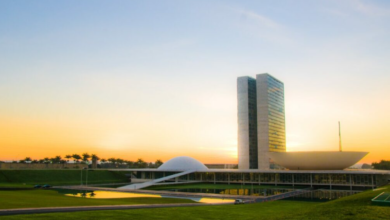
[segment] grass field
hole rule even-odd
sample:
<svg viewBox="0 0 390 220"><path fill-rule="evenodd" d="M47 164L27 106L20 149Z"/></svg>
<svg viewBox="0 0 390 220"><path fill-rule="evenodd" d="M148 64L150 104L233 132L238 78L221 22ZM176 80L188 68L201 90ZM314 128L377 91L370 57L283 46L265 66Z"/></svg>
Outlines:
<svg viewBox="0 0 390 220"><path fill-rule="evenodd" d="M81 170L0 170L0 187L5 186L13 187L13 185L17 186L28 185L42 184L59 185L73 185L80 184L81 180ZM88 184L114 183L129 182L128 178L121 172L102 170L96 170L94 171L88 171L88 180ZM83 170L82 180L85 185L86 179L86 173L87 171Z"/></svg>
<svg viewBox="0 0 390 220"><path fill-rule="evenodd" d="M174 185L170 185L152 186L144 189L153 190L176 189L252 189L253 186L253 190L254 189L280 189L289 189L293 187L283 186L262 185L253 185L245 184L247 185L235 184L216 184L202 183L198 183L196 184L188 184ZM294 187L297 188L303 188L301 187Z"/></svg>
<svg viewBox="0 0 390 220"><path fill-rule="evenodd" d="M0 191L0 209L21 208L44 207L76 206L104 205L110 205L133 204L151 204L174 203L193 203L193 200L181 199L159 198L136 198L114 199L96 199L82 198L70 197L60 194L56 191L52 190L20 190L14 191L8 190L10 191Z"/></svg>
<svg viewBox="0 0 390 220"><path fill-rule="evenodd" d="M388 186L383 190L374 191L370 190L344 198L322 203L298 201L278 201L262 203L241 205L208 206L198 207L163 208L153 209L124 210L106 211L97 211L44 214L9 216L0 217L4 220L21 219L54 219L59 220L64 219L160 219L184 219L188 220L195 219L241 219L269 219L273 220L280 219L311 219L315 220L336 219L366 220L367 219L388 219L390 215L390 207L376 206L371 204L371 199L383 191L390 191L390 187Z"/></svg>
<svg viewBox="0 0 390 220"><path fill-rule="evenodd" d="M27 188L33 188L33 186L32 185L28 185L21 183L1 183L0 181L0 188L22 188L20 189Z"/></svg>

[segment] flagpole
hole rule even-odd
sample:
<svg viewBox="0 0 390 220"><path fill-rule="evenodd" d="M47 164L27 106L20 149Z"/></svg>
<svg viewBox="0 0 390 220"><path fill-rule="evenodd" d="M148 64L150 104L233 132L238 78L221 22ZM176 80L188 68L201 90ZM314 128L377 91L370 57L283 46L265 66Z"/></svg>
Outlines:
<svg viewBox="0 0 390 220"><path fill-rule="evenodd" d="M340 121L338 122L339 124L339 151L342 152L342 147L341 138L341 134Z"/></svg>

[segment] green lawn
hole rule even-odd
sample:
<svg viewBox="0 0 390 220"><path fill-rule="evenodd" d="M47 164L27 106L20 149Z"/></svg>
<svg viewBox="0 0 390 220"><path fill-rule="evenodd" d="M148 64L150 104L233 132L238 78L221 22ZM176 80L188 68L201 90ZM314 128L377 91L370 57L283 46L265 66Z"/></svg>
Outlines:
<svg viewBox="0 0 390 220"><path fill-rule="evenodd" d="M199 183L195 184L190 184L170 185L152 186L144 189L150 190L154 190L175 189L252 189L253 186L253 189L280 189L278 188L285 189L292 189L292 187L286 186L263 185L253 185L245 184L247 185L235 184L218 184L202 183ZM296 189L303 188L305 187L295 187Z"/></svg>
<svg viewBox="0 0 390 220"><path fill-rule="evenodd" d="M0 183L0 188L33 188L33 185L29 185L20 183Z"/></svg>
<svg viewBox="0 0 390 220"><path fill-rule="evenodd" d="M0 170L0 183L5 184L13 184L20 185L24 184L29 185L41 184L62 185L73 185L80 184L81 178L81 170ZM129 181L124 172L111 171L103 170L96 170L94 171L88 171L88 184L115 183L121 183ZM82 180L85 185L87 171L83 170Z"/></svg>
<svg viewBox="0 0 390 220"><path fill-rule="evenodd" d="M54 190L40 190L18 190L14 191L10 190L6 191L0 191L0 209L19 208L42 207L49 207L72 206L78 206L101 205L110 205L133 204L150 204L173 203L193 203L193 200L183 199L157 198L135 198L113 199L97 199L85 198L69 197L59 193Z"/></svg>
<svg viewBox="0 0 390 220"><path fill-rule="evenodd" d="M369 219L388 219L390 215L390 207L376 206L371 204L371 199L380 193L385 190L372 191L367 189L367 191L347 197L323 203L296 201L278 201L262 203L241 205L208 206L196 207L165 208L151 209L126 210L104 211L97 211L62 213L10 216L2 217L2 220L19 219L54 219L58 220L65 219L157 219L184 219L188 220L195 219L230 219L234 220L251 219L269 219L273 220L278 219L311 219L315 220L338 219L364 220ZM385 191L390 191L390 187L388 185Z"/></svg>

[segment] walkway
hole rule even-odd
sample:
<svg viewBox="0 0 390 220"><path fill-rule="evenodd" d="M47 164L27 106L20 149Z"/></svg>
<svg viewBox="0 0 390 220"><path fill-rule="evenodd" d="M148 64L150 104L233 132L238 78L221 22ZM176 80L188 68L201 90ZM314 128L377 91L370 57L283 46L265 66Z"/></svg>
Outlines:
<svg viewBox="0 0 390 220"><path fill-rule="evenodd" d="M132 184L121 187L118 188L122 189L140 189L148 187L156 184L160 182L168 180L182 176L191 173L195 171L193 170L189 170L179 173L175 174L160 178L152 180L152 181L141 183Z"/></svg>
<svg viewBox="0 0 390 220"><path fill-rule="evenodd" d="M31 208L9 209L4 209L0 210L0 216L10 215L31 214L53 213L58 212L68 212L87 211L110 210L138 209L153 208L157 208L180 207L198 206L217 205L223 205L217 203L213 204L199 203L183 203L181 204L151 204L147 205L143 204L139 205L114 205L92 206L87 206L65 207L55 207L35 208ZM227 203L222 203L225 204Z"/></svg>

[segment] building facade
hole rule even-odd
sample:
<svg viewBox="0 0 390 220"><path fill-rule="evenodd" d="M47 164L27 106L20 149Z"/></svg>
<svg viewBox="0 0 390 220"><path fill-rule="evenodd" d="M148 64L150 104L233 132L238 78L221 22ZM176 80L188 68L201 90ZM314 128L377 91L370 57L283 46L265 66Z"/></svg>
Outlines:
<svg viewBox="0 0 390 220"><path fill-rule="evenodd" d="M246 76L242 77L238 77L237 81L238 115L238 159L239 169L257 169L266 170L271 168L270 160L267 154L269 152L281 152L286 151L285 120L284 95L284 84L280 81L266 73L264 74L258 74L255 79Z"/></svg>
<svg viewBox="0 0 390 220"><path fill-rule="evenodd" d="M258 151L257 128L257 117L256 80L250 77L245 76L237 79L238 108L238 165L239 169L258 169Z"/></svg>
<svg viewBox="0 0 390 220"><path fill-rule="evenodd" d="M316 188L360 190L364 189L375 188L388 184L388 180L390 176L390 172L383 170L346 170L324 171L319 170L315 171L273 170L237 170L211 169L203 171L185 172L181 175L171 179L170 181L187 182L195 181L196 182L228 184L268 185L279 186L298 186ZM170 176L179 174L179 171L164 171L153 169L127 169L124 171L132 172L133 176L144 181L150 181Z"/></svg>

